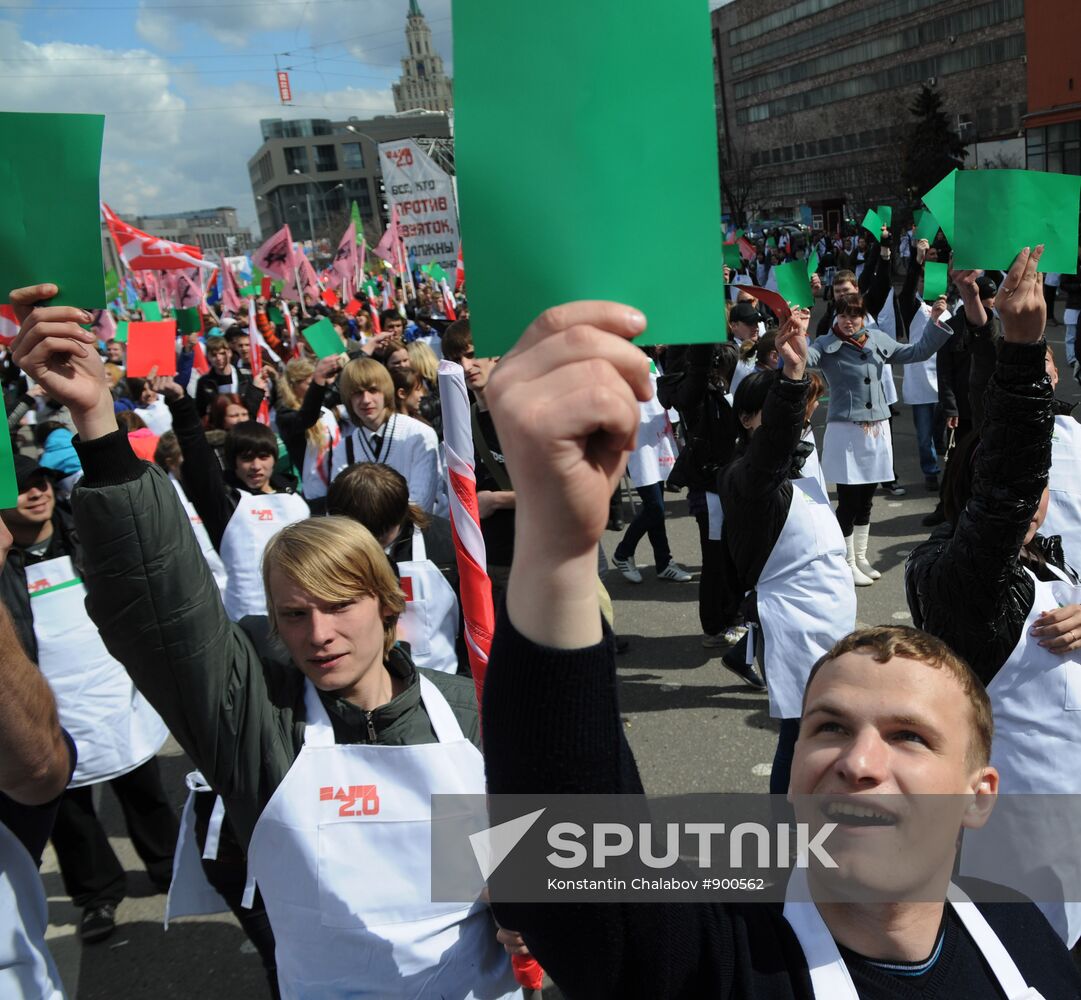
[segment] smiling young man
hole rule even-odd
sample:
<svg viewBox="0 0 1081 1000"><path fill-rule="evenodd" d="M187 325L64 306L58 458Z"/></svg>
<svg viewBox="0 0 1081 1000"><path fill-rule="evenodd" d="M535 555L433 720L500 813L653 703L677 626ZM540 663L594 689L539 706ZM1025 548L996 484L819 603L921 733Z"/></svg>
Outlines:
<svg viewBox="0 0 1081 1000"><path fill-rule="evenodd" d="M789 790L799 811L809 795L826 795L837 830L841 882L827 882L811 869L811 899L826 889L819 906L791 884L789 905L684 903L496 904L499 920L520 930L529 949L569 996L718 997L727 1000L846 1000L1077 997L1081 992L1079 974L1045 919L1031 902L971 905L948 887L960 831L984 823L996 790L996 772L988 766L987 694L944 644L906 628L856 632L829 651L809 682ZM578 302L547 311L532 324L492 376L487 393L519 496L515 557L505 607L497 626L485 688L485 754L491 794L635 794L643 791L620 713L612 638L605 634L593 580L597 544L606 524L608 499L634 444L639 402L650 395L646 361L629 339L645 330L645 316L616 303ZM917 819L912 796L942 797L955 812L933 829ZM864 863L877 849L878 864Z"/></svg>
<svg viewBox="0 0 1081 1000"><path fill-rule="evenodd" d="M517 993L509 960L496 941L496 929L484 902L455 906L430 902L430 796L436 792L482 794L485 786L473 685L470 679L418 671L396 639L396 622L405 602L386 556L367 530L344 518L310 519L285 527L268 546L262 569L272 634L263 620L229 621L172 486L159 469L137 460L117 426L101 364L80 324L84 313L69 307L33 307L58 291L48 284L11 293L22 327L14 348L18 362L71 410L86 474L74 503L75 520L87 544L88 609L118 657L212 787L220 795L271 919L282 996L502 998Z"/></svg>

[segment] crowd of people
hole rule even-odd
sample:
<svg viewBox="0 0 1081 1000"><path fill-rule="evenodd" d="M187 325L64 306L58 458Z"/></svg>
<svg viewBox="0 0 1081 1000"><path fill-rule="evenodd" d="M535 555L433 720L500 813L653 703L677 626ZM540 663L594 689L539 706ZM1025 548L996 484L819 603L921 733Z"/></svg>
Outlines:
<svg viewBox="0 0 1081 1000"><path fill-rule="evenodd" d="M1042 248L1022 248L1009 272L952 271L950 293L921 296L925 262L948 259L949 246L883 230L848 238L779 236L729 271L723 342L641 349L630 342L648 323L631 305L581 301L545 311L504 358L477 357L465 298L448 318L439 288L419 274L381 311L256 297L247 316L201 304L202 331L177 338L176 375L129 375L114 321L51 302L55 284L11 291L20 327L3 370L19 502L1 513L0 670L14 695L0 707L0 893L12 945L0 944L0 994L62 996L44 939L45 907L35 869L50 837L87 946L113 935L126 877L94 808L94 785L109 785L153 885L168 894L167 919L231 909L261 957L271 996L500 997L518 994L512 956L535 955L568 997L1081 997L1081 979L1067 953L1081 935L1081 908L1070 900L973 904L952 872L1012 883L958 833L981 826L997 793L1079 792L1081 584L1070 559L1081 559L1081 431L1052 391L1059 375L1043 335L1055 297L1037 270ZM600 539L619 524L624 475L641 503L608 557L626 582L642 583L635 550L648 536L657 578L697 599L703 642L748 686L766 693L779 730L769 787L776 795L949 794L971 798L917 904L806 903L792 886L786 905L435 903L431 901L430 796L436 793L641 793L619 714L614 655L621 649ZM460 364L469 393L479 522L498 619L484 694L483 738L464 622L436 373L440 358ZM941 500L906 568L907 603L917 627L856 629L856 592L881 578L868 553L876 490L904 495L894 470L894 421L910 405L925 488ZM813 332L810 309L765 303L771 266L814 250L819 260L811 285L826 307ZM684 490L700 531L698 582L673 556L665 526L665 490ZM156 759L170 733L193 763L183 813L173 811ZM1061 275L1072 366L1081 278ZM303 333L330 320L342 350L319 358ZM1060 856L1030 862L1071 871L1075 845L1064 839ZM811 419L827 395L821 454ZM892 374L905 365L901 399Z"/></svg>

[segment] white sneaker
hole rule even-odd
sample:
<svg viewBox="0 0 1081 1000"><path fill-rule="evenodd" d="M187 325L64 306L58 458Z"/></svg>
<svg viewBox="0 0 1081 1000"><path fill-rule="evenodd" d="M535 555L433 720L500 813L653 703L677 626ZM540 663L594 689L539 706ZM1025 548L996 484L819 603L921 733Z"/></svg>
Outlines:
<svg viewBox="0 0 1081 1000"><path fill-rule="evenodd" d="M658 579L679 582L690 582L692 579L692 574L687 571L673 560L670 560L666 568L658 573Z"/></svg>
<svg viewBox="0 0 1081 1000"><path fill-rule="evenodd" d="M632 583L643 583L643 578L640 571L635 564L633 557L623 560L613 557L612 563L621 573L625 579Z"/></svg>

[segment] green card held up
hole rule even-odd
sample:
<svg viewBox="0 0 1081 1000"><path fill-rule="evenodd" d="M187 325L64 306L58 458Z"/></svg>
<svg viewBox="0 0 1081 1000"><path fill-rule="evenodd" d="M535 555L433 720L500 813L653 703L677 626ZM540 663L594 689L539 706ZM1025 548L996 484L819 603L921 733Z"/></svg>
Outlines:
<svg viewBox="0 0 1081 1000"><path fill-rule="evenodd" d="M118 321L116 327L116 331L113 339L121 343L128 343L129 325L128 321Z"/></svg>
<svg viewBox="0 0 1081 1000"><path fill-rule="evenodd" d="M938 222L932 212L926 210L921 212L916 228L915 237L917 241L926 239L930 244L935 240L940 227Z"/></svg>
<svg viewBox="0 0 1081 1000"><path fill-rule="evenodd" d="M463 244L468 247L470 312L477 354L502 355L546 307L579 299L610 299L641 309L651 324L638 343L714 341L724 302L713 63L708 5L678 3L660 13L653 0L547 0L457 0L452 8L455 63L455 146ZM646 247L659 232L675 235L681 295L671 296L668 282L657 281L654 262ZM619 155L629 136L648 121L664 121L666 141L635 143L633 155ZM642 197L663 179L665 198ZM559 59L553 63L552 39L558 39ZM679 100L672 100L673 81L678 81Z"/></svg>
<svg viewBox="0 0 1081 1000"><path fill-rule="evenodd" d="M1078 270L1078 213L1081 196L1081 175L1003 169L959 172L956 181L954 236L951 240L954 252L954 267L958 269L977 268L1007 270L1021 248L1044 244L1045 248L1039 267L1042 273L1076 274Z"/></svg>
<svg viewBox="0 0 1081 1000"><path fill-rule="evenodd" d="M819 257L817 251L812 250L812 251L807 261L807 274L809 279L814 276L817 272L819 264Z"/></svg>
<svg viewBox="0 0 1081 1000"><path fill-rule="evenodd" d="M734 270L739 270L742 266L743 260L738 247L734 244L725 244L722 249L723 251L723 260L725 265Z"/></svg>
<svg viewBox="0 0 1081 1000"><path fill-rule="evenodd" d="M0 112L0 271L7 290L45 282L55 283L60 291L48 304L73 306L91 310L105 307L100 211L99 177L104 118L100 115L50 114Z"/></svg>
<svg viewBox="0 0 1081 1000"><path fill-rule="evenodd" d="M6 432L0 435L0 509L9 509L17 506L19 493L14 466L11 438L10 434Z"/></svg>
<svg viewBox="0 0 1081 1000"><path fill-rule="evenodd" d="M892 206L882 205L877 207L876 213L883 224L889 229L892 225Z"/></svg>
<svg viewBox="0 0 1081 1000"><path fill-rule="evenodd" d="M325 316L301 331L302 335L318 358L320 359L341 354L344 349L344 345L329 319Z"/></svg>
<svg viewBox="0 0 1081 1000"><path fill-rule="evenodd" d="M104 281L106 300L110 302L118 298L120 293L119 279L115 270L111 268L105 272Z"/></svg>
<svg viewBox="0 0 1081 1000"><path fill-rule="evenodd" d="M183 334L198 333L202 332L202 321L198 307L189 307L182 309L173 309L172 311L177 324L178 331Z"/></svg>
<svg viewBox="0 0 1081 1000"><path fill-rule="evenodd" d="M948 281L948 264L929 261L924 264L924 286L922 299L926 302L932 303L939 297L945 295Z"/></svg>
<svg viewBox="0 0 1081 1000"><path fill-rule="evenodd" d="M794 261L774 267L773 272L776 279L778 292L788 304L798 307L809 308L813 307L813 297L809 277L805 263L800 261Z"/></svg>
<svg viewBox="0 0 1081 1000"><path fill-rule="evenodd" d="M158 301L140 301L136 308L141 311L145 321L150 322L162 320L162 314Z"/></svg>
<svg viewBox="0 0 1081 1000"><path fill-rule="evenodd" d="M955 191L956 181L960 171L956 168L927 193L923 195L922 200L937 221L945 236L952 246L954 238Z"/></svg>
<svg viewBox="0 0 1081 1000"><path fill-rule="evenodd" d="M861 224L862 228L868 231L877 243L881 238L881 230L884 223L875 210L868 210Z"/></svg>
<svg viewBox="0 0 1081 1000"><path fill-rule="evenodd" d="M145 378L156 368L156 375L173 375L177 374L176 359L176 323L172 320L156 322L130 322L128 329L128 345L126 359L126 372L128 376Z"/></svg>
<svg viewBox="0 0 1081 1000"><path fill-rule="evenodd" d="M277 306L271 305L267 305L267 317L276 325L280 325L284 324L284 316L281 310Z"/></svg>

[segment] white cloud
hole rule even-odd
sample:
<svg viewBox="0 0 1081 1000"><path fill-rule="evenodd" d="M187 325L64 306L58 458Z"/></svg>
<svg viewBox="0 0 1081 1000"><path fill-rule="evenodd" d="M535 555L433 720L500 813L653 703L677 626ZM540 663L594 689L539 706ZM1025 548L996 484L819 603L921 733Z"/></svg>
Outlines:
<svg viewBox="0 0 1081 1000"><path fill-rule="evenodd" d="M263 117L366 117L394 110L390 89L344 88L314 95L299 91L294 97L302 107L284 108L277 104L272 78L265 86L248 81L216 86L200 83L198 77L173 75L168 60L145 50L112 50L99 46L62 43L34 44L21 39L14 25L0 21L0 65L26 67L15 78L5 80L4 105L7 110L48 112L107 113L101 177L102 196L117 212L146 214L230 205L236 206L242 221L250 223L256 218L246 162L262 142L258 122Z"/></svg>

